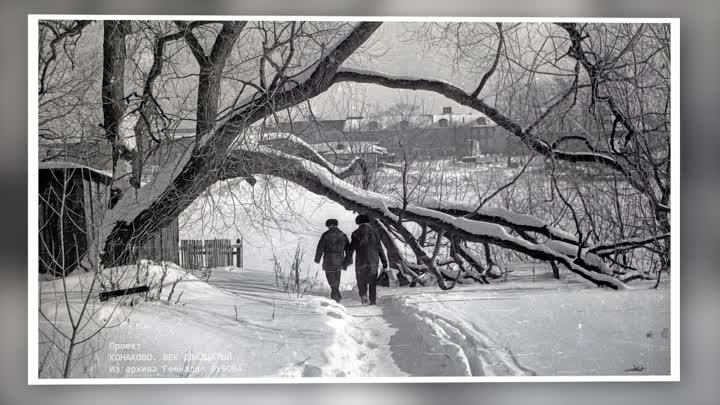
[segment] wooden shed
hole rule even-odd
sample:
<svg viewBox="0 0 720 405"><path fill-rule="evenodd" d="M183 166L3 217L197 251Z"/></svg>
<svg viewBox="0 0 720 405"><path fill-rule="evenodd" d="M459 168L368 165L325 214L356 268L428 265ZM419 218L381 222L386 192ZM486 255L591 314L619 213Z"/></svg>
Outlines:
<svg viewBox="0 0 720 405"><path fill-rule="evenodd" d="M97 254L88 251L98 234L103 214L109 202L112 177L110 173L79 164L67 162L40 162L39 167L39 272L58 275L76 268L82 258L88 253ZM162 229L143 245L136 249L129 261L133 262L140 258L179 262L179 240L178 221L176 217L168 226Z"/></svg>

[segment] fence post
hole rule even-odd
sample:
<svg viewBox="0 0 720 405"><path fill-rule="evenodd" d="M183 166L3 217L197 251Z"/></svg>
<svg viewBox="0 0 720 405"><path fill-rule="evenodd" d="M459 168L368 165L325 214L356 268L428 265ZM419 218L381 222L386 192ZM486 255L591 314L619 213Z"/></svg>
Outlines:
<svg viewBox="0 0 720 405"><path fill-rule="evenodd" d="M243 267L243 242L241 238L238 238L236 241L235 251L236 259L236 267L241 268Z"/></svg>

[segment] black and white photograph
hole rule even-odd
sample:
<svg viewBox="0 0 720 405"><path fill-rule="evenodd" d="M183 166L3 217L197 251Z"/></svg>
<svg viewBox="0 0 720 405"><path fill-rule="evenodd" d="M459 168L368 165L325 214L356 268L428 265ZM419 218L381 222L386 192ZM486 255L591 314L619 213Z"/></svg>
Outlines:
<svg viewBox="0 0 720 405"><path fill-rule="evenodd" d="M28 384L343 383L390 382L678 381L680 368L679 165L679 20L674 18L524 18L229 16L30 15L28 26L28 215Z"/></svg>

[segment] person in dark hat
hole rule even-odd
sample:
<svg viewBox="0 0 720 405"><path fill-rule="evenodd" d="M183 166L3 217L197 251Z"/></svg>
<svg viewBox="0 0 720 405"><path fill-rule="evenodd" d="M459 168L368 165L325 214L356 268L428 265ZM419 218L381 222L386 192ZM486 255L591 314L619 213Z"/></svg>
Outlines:
<svg viewBox="0 0 720 405"><path fill-rule="evenodd" d="M355 252L355 267L357 284L362 303L372 305L376 304L377 295L376 290L378 271L378 262L381 261L385 270L388 266L388 262L380 242L380 236L376 230L370 225L370 218L365 214L357 216L356 222L359 226L352 234L348 254L349 259L352 260L352 253Z"/></svg>
<svg viewBox="0 0 720 405"><path fill-rule="evenodd" d="M347 253L349 246L349 242L348 238L338 227L338 220L329 218L326 222L327 231L323 233L318 243L314 261L319 264L322 257L322 267L325 272L328 283L331 289L331 298L339 303L342 299L340 289L341 271L347 269Z"/></svg>

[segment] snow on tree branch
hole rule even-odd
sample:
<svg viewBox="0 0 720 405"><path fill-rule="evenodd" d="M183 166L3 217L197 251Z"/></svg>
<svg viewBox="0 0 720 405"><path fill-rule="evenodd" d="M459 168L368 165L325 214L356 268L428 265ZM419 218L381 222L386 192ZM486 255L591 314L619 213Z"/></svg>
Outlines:
<svg viewBox="0 0 720 405"><path fill-rule="evenodd" d="M640 237L636 238L631 238L615 242L596 245L587 249L588 253L593 253L599 256L602 256L647 245L662 239L667 239L671 237L670 233L667 233L643 238Z"/></svg>
<svg viewBox="0 0 720 405"><path fill-rule="evenodd" d="M327 169L313 162L266 147L259 147L252 150L235 150L228 158L228 166L224 174L228 177L244 177L254 174L272 175L292 181L314 193L325 196L348 209L366 213L392 221L397 221L397 215L403 208L394 198L371 191L360 189L336 177ZM608 274L596 271L597 265L589 268L583 266L587 260L583 258L579 260L568 254L554 250L562 242L534 243L510 235L500 224L479 221L455 216L429 208L408 204L403 210L403 217L414 222L431 224L434 228L452 232L469 241L486 242L523 253L540 260L556 260L575 273L599 285L619 289L626 289L626 285Z"/></svg>
<svg viewBox="0 0 720 405"><path fill-rule="evenodd" d="M345 166L340 167L331 163L321 154L302 139L292 134L288 133L276 132L278 133L263 133L262 135L250 137L246 136L239 139L239 145L245 145L246 149L251 144L267 146L274 149L296 156L301 157L310 161L316 163L330 171L333 175L339 178L344 179L356 173L360 173L362 177L363 188L367 188L369 184L369 174L366 162L360 157L355 157L350 163Z"/></svg>
<svg viewBox="0 0 720 405"><path fill-rule="evenodd" d="M134 243L140 243L154 231L162 227L173 217L167 214L178 214L208 187L216 181L225 164L225 157L239 134L244 134L251 124L279 110L293 106L321 93L334 83L333 78L341 64L363 44L382 23L376 22L361 22L324 54L314 66L311 73L304 82L286 91L275 91L249 97L246 102L228 114L219 122L204 126L196 135L195 147L187 151L177 159L161 168L160 174L155 180L135 191L124 195L116 207L110 211L103 222L101 243L105 243L103 262L115 256L128 254L126 247L132 238ZM116 246L117 252L108 255L109 246ZM218 97L209 91L204 97ZM198 100L198 105L211 100Z"/></svg>

